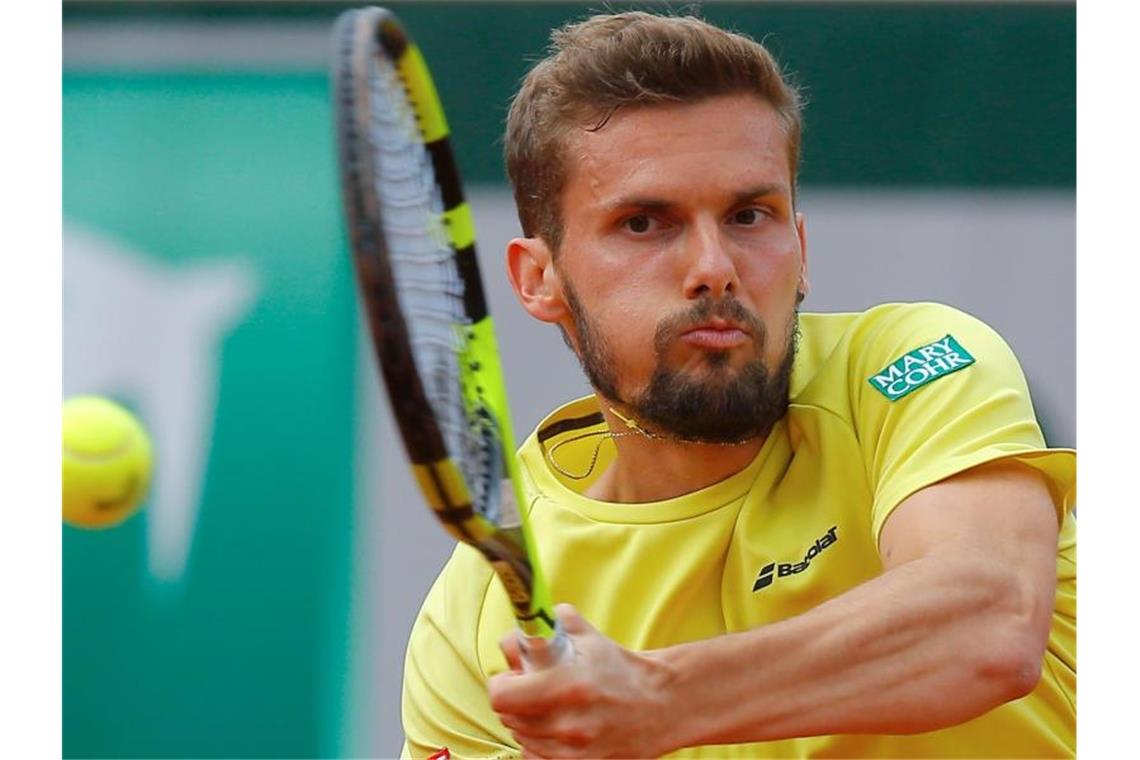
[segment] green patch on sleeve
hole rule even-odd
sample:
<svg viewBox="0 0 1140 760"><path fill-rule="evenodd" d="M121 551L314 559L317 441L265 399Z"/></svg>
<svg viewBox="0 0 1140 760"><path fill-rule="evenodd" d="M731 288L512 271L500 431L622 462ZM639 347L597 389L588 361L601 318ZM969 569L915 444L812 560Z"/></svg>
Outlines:
<svg viewBox="0 0 1140 760"><path fill-rule="evenodd" d="M890 401L895 401L931 382L975 363L975 358L949 333L943 338L908 352L868 379L869 383Z"/></svg>

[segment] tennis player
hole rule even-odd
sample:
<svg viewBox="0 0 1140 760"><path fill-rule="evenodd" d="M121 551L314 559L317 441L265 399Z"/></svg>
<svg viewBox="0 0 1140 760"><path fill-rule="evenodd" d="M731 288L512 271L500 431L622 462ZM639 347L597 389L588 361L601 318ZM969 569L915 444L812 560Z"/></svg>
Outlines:
<svg viewBox="0 0 1140 760"><path fill-rule="evenodd" d="M795 202L801 102L763 46L695 19L626 13L598 16L554 32L552 53L530 71L514 100L507 124L506 157L524 234L507 245L508 277L528 314L559 327L595 391L552 412L521 447L532 527L576 660L529 674L520 667L510 603L484 560L460 545L433 587L415 624L407 653L403 702L406 755L577 757L1068 757L1075 752L1075 453L1046 448L1018 362L1002 338L976 319L945 305L892 303L851 314L799 313L809 287L805 221Z"/></svg>

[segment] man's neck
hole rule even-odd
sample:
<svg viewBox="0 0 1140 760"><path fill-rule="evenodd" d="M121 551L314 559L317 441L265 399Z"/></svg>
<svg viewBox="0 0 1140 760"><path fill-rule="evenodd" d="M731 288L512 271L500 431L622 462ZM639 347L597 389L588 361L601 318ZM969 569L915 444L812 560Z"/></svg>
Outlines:
<svg viewBox="0 0 1140 760"><path fill-rule="evenodd" d="M596 500L623 503L641 503L665 500L701 490L733 475L747 467L760 451L765 439L758 437L736 444L696 443L644 435L636 433L614 437L616 456L611 465L585 492L586 496ZM627 433L633 430L605 404L605 400L599 399L608 424L615 433Z"/></svg>

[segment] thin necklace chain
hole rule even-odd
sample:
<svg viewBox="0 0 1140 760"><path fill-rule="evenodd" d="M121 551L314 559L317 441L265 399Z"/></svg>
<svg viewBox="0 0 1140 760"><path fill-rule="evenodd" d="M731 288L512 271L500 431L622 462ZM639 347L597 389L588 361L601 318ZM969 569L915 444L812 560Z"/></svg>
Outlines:
<svg viewBox="0 0 1140 760"><path fill-rule="evenodd" d="M593 431L577 435L559 442L548 450L546 457L550 465L562 475L573 480L583 480L591 475L596 466L602 444L608 440L637 435L654 440L694 444L715 445L726 447L735 447L745 445L755 440L755 436L737 441L718 442L704 441L660 434L641 427L635 419L626 417L612 407L608 410L619 418L629 429L625 431ZM592 453L590 463L585 473L579 474L571 473L557 463L554 457L555 452L562 446L595 436L600 437Z"/></svg>

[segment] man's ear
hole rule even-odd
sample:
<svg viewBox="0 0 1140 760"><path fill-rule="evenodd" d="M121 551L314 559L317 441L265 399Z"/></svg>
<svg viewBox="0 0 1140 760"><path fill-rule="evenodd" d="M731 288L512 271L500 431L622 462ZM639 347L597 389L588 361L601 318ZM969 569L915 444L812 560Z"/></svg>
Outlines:
<svg viewBox="0 0 1140 760"><path fill-rule="evenodd" d="M506 251L506 263L509 280L522 306L532 316L543 322L558 323L565 319L569 313L562 291L559 275L553 264L553 253L540 237L513 238L508 244Z"/></svg>
<svg viewBox="0 0 1140 760"><path fill-rule="evenodd" d="M796 213L795 217L797 233L800 242L801 274L799 288L799 292L806 296L810 291L810 284L808 278L808 257L806 234L805 218L803 213Z"/></svg>

